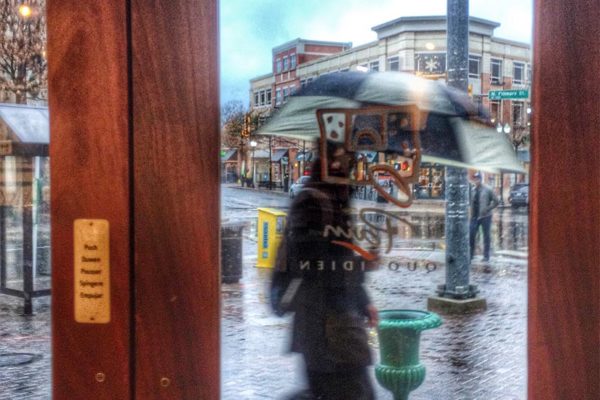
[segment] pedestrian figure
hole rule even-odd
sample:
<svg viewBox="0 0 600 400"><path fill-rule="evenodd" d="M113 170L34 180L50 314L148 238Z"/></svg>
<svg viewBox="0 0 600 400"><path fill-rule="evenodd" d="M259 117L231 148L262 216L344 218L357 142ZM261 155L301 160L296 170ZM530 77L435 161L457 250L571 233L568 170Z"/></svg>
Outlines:
<svg viewBox="0 0 600 400"><path fill-rule="evenodd" d="M283 188L286 193L289 191L289 176L287 172L286 172L284 176L283 183Z"/></svg>
<svg viewBox="0 0 600 400"><path fill-rule="evenodd" d="M473 177L474 186L471 187L470 195L471 207L470 238L470 256L472 261L474 255L476 236L480 226L481 226L483 233L484 248L483 253L483 261L489 261L490 255L490 243L491 241L490 232L492 220L492 210L498 206L498 199L491 188L483 184L481 175L478 171Z"/></svg>
<svg viewBox="0 0 600 400"><path fill-rule="evenodd" d="M285 245L287 269L300 282L292 303L294 314L291 345L291 351L301 353L304 360L311 398L305 393L297 395L295 399L307 398L327 400L368 400L375 399L367 368L372 362L368 343L367 324L373 327L377 324L377 311L370 301L364 286L364 272L373 266L346 247L332 242L332 238L323 234L327 226L347 228L350 217L347 213L351 191L348 185L324 183L321 179L321 160L316 160L312 170L312 179L293 201L286 226ZM344 150L331 145L328 150L329 176L347 177L352 159ZM335 238L346 242L351 239Z"/></svg>

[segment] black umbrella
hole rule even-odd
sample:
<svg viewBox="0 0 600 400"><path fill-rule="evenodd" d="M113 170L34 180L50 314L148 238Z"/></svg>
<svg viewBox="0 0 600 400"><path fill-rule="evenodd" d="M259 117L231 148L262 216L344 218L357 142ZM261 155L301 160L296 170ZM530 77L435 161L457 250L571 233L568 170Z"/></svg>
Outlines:
<svg viewBox="0 0 600 400"><path fill-rule="evenodd" d="M305 140L321 138L323 158L326 142L337 143L349 152L377 151L403 162L409 162L409 167L400 171L389 164L380 163L370 168L363 180L354 176L347 182L353 184L373 184L378 191L389 200L403 206L410 204L411 196L408 183L417 180L420 160L451 166L480 169L495 172L503 171L524 172L507 137L494 129L489 122L489 118L480 106L473 104L468 96L439 82L423 79L411 74L392 72L373 73L351 72L325 74L303 88L288 101L258 133L296 138ZM378 173L390 175L400 189L409 198L398 201L381 188L374 176ZM332 177L324 176L331 181L337 181Z"/></svg>

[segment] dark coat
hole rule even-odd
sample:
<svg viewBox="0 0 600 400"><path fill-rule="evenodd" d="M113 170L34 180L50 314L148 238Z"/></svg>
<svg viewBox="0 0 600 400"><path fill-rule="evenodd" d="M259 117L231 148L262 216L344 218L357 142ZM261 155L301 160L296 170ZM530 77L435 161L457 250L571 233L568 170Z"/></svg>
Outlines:
<svg viewBox="0 0 600 400"><path fill-rule="evenodd" d="M316 183L299 194L292 203L287 223L286 234L288 265L291 273L302 278L302 282L295 298L293 330L291 347L293 351L303 353L309 371L332 372L369 365L371 361L365 325L369 300L363 284L364 280L364 265L361 258L354 255L353 250L331 243L332 240L350 240L346 238L324 237L325 227L329 225L347 228L349 217L344 210L348 204L346 187L321 183Z"/></svg>
<svg viewBox="0 0 600 400"><path fill-rule="evenodd" d="M474 215L473 207L476 190L476 186L471 186L470 194L471 212L471 218L477 218L477 219L486 217L491 216L492 210L498 206L499 202L497 197L494 193L492 189L486 185L481 184L479 192L479 211L478 215Z"/></svg>

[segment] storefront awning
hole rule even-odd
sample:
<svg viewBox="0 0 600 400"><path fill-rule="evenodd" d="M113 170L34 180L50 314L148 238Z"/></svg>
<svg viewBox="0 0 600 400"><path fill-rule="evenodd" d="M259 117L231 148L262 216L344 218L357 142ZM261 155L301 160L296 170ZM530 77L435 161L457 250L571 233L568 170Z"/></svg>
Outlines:
<svg viewBox="0 0 600 400"><path fill-rule="evenodd" d="M530 163L530 153L529 149L523 149L517 151L517 159L522 162L526 163Z"/></svg>
<svg viewBox="0 0 600 400"><path fill-rule="evenodd" d="M34 107L25 105L9 104L0 104L0 123L6 127L7 137L0 137L0 155L33 156L48 156L49 142L49 116L47 107Z"/></svg>
<svg viewBox="0 0 600 400"><path fill-rule="evenodd" d="M251 156L255 159L269 159L269 151L267 150L254 150L251 154Z"/></svg>
<svg viewBox="0 0 600 400"><path fill-rule="evenodd" d="M378 153L376 152L372 152L367 151L363 152L359 152L359 155L362 156L362 159L367 162L370 163L375 162L377 158Z"/></svg>
<svg viewBox="0 0 600 400"><path fill-rule="evenodd" d="M283 157L287 155L288 151L288 149L277 149L279 150L274 150L272 153L272 162L280 162L282 158Z"/></svg>
<svg viewBox="0 0 600 400"><path fill-rule="evenodd" d="M237 150L235 149L229 149L231 150L226 150L224 154L221 157L221 162L236 161L237 161L237 158L233 156L235 156L237 152Z"/></svg>
<svg viewBox="0 0 600 400"><path fill-rule="evenodd" d="M313 157L313 153L311 151L308 151L304 152L299 152L296 157L296 161L304 161L308 162L312 161Z"/></svg>

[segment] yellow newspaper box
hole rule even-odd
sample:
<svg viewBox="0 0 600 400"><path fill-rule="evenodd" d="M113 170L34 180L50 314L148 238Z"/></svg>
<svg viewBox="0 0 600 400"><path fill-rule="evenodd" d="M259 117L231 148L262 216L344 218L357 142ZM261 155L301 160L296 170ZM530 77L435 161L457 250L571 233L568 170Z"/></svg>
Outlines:
<svg viewBox="0 0 600 400"><path fill-rule="evenodd" d="M258 220L257 224L258 242L257 267L273 268L275 264L277 249L283 237L286 217L286 213L279 210L268 208L258 208Z"/></svg>

